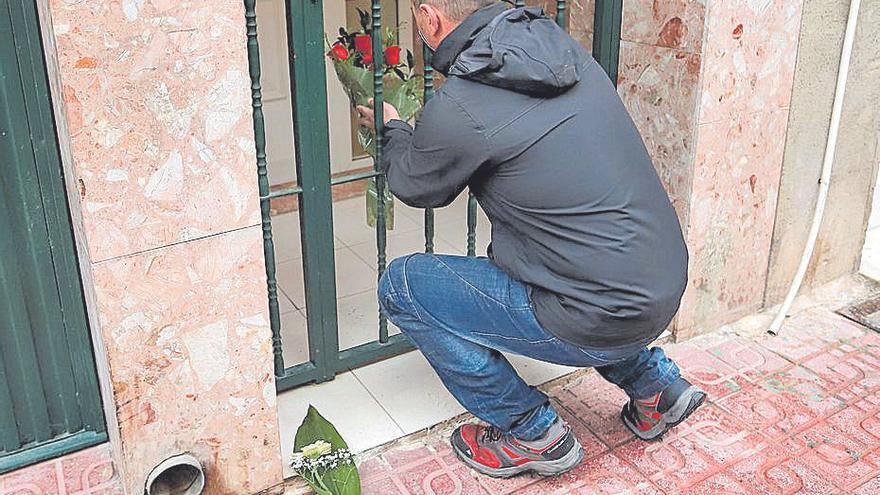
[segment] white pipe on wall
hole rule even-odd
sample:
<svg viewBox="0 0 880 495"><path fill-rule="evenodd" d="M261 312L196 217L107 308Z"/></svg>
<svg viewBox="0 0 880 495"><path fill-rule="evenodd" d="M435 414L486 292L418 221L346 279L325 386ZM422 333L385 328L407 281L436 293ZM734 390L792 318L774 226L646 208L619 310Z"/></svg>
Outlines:
<svg viewBox="0 0 880 495"><path fill-rule="evenodd" d="M777 335L787 315L802 284L813 254L825 211L833 166L850 63L860 5L860 0L851 0L837 80L830 125L829 129L821 174L819 194L809 235L797 272L786 297L769 328L768 333Z"/></svg>

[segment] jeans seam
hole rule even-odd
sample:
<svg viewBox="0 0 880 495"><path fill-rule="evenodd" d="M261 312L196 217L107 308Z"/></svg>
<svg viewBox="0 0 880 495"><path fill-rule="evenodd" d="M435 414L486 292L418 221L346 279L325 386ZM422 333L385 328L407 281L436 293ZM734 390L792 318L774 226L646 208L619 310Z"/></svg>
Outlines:
<svg viewBox="0 0 880 495"><path fill-rule="evenodd" d="M466 279L460 275L439 257L434 256L434 259L462 282L472 288L475 292L496 303L509 310L522 310L529 309L531 306L517 306L515 307L505 303L491 296L472 284Z"/></svg>
<svg viewBox="0 0 880 495"><path fill-rule="evenodd" d="M502 339L519 341L528 342L532 344L548 343L557 340L553 337L547 339L534 341L529 339L514 337L491 333L483 332L477 332L475 331L471 334L497 338L502 338Z"/></svg>
<svg viewBox="0 0 880 495"><path fill-rule="evenodd" d="M407 270L408 264L414 255L410 255L405 258L403 263L402 272L402 279L403 279L405 295L416 316L421 323L426 323L420 312L414 299L409 288Z"/></svg>

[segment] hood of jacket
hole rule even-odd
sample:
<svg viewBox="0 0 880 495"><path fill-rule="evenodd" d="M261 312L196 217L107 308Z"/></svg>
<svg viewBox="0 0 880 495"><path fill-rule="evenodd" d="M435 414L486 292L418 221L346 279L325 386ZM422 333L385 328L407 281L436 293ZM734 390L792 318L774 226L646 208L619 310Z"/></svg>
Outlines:
<svg viewBox="0 0 880 495"><path fill-rule="evenodd" d="M446 76L456 76L484 84L541 97L551 97L566 91L580 80L585 54L585 50L552 20L544 16L542 8L528 7L509 9L507 4L500 2L477 11L466 19L442 41L433 58L434 68Z"/></svg>

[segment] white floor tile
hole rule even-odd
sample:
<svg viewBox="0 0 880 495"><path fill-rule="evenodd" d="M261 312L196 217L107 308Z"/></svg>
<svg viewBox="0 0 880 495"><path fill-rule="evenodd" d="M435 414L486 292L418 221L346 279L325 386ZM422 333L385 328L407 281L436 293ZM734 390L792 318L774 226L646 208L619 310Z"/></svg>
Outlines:
<svg viewBox="0 0 880 495"><path fill-rule="evenodd" d="M386 258L389 262L395 258L417 252L424 252L425 238L422 230L405 232L389 232L386 245ZM360 258L368 263L376 264L378 251L375 242L368 242L355 245L350 248ZM465 249L458 249L441 238L435 237L434 244L434 252L440 254L456 254L461 255L465 254Z"/></svg>
<svg viewBox="0 0 880 495"><path fill-rule="evenodd" d="M375 268L361 259L352 251L346 247L337 247L335 253L337 298L341 298L373 289L377 286L377 276ZM296 307L301 309L305 307L305 296L302 259L282 262L277 265L277 277L278 283L284 293Z"/></svg>
<svg viewBox="0 0 880 495"><path fill-rule="evenodd" d="M365 200L362 195L357 197L334 203L333 208L334 234L342 244L349 246L376 240L376 229L367 225ZM395 214L394 231L403 232L421 229L421 225L404 214Z"/></svg>
<svg viewBox="0 0 880 495"><path fill-rule="evenodd" d="M303 362L309 361L309 354L307 324L305 316L298 309L281 315L282 354L284 359L285 367L290 367Z"/></svg>
<svg viewBox="0 0 880 495"><path fill-rule="evenodd" d="M375 290L371 290L360 294L350 296L337 300L337 310L339 342L340 349L345 349L373 341L378 340L379 322L378 302ZM388 326L389 335L398 334L399 330L390 322Z"/></svg>
<svg viewBox="0 0 880 495"><path fill-rule="evenodd" d="M335 380L321 384L301 387L282 393L278 397L278 413L280 426L282 457L285 461L285 478L293 475L286 462L292 452L295 434L305 415L310 404L315 406L324 417L334 424L351 449L357 452L365 450L403 436L404 432L394 422L367 390L351 373L347 372L337 376Z"/></svg>
<svg viewBox="0 0 880 495"><path fill-rule="evenodd" d="M298 212L295 211L278 215L272 217L272 230L276 263L302 258L300 229Z"/></svg>
<svg viewBox="0 0 880 495"><path fill-rule="evenodd" d="M279 286L278 294L279 310L281 314L287 313L298 310L291 300L283 291Z"/></svg>
<svg viewBox="0 0 880 495"><path fill-rule="evenodd" d="M453 220L435 223L435 235L456 248L466 252L468 231L466 220ZM491 225L485 215L480 211L478 218L476 233L476 254L481 257L486 255L487 247L491 241Z"/></svg>
<svg viewBox="0 0 880 495"><path fill-rule="evenodd" d="M444 387L434 371L420 352L416 351L357 369L353 372L397 423L408 434L433 425L460 414L465 410Z"/></svg>
<svg viewBox="0 0 880 495"><path fill-rule="evenodd" d="M505 354L508 360L514 367L522 378L528 383L536 386L570 373L577 371L582 368L564 366L540 361L513 354Z"/></svg>

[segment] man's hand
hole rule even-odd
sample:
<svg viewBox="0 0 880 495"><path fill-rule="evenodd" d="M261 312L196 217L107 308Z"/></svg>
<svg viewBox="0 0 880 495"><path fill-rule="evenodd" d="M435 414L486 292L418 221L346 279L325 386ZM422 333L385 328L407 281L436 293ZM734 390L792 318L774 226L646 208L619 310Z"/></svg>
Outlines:
<svg viewBox="0 0 880 495"><path fill-rule="evenodd" d="M375 126L374 117L374 112L373 107L374 103L373 99L369 99L368 106L357 106L356 108L359 114L359 124L370 129L374 130ZM386 124L391 120L401 120L398 111L393 106L386 102L383 105L383 113L384 123Z"/></svg>

